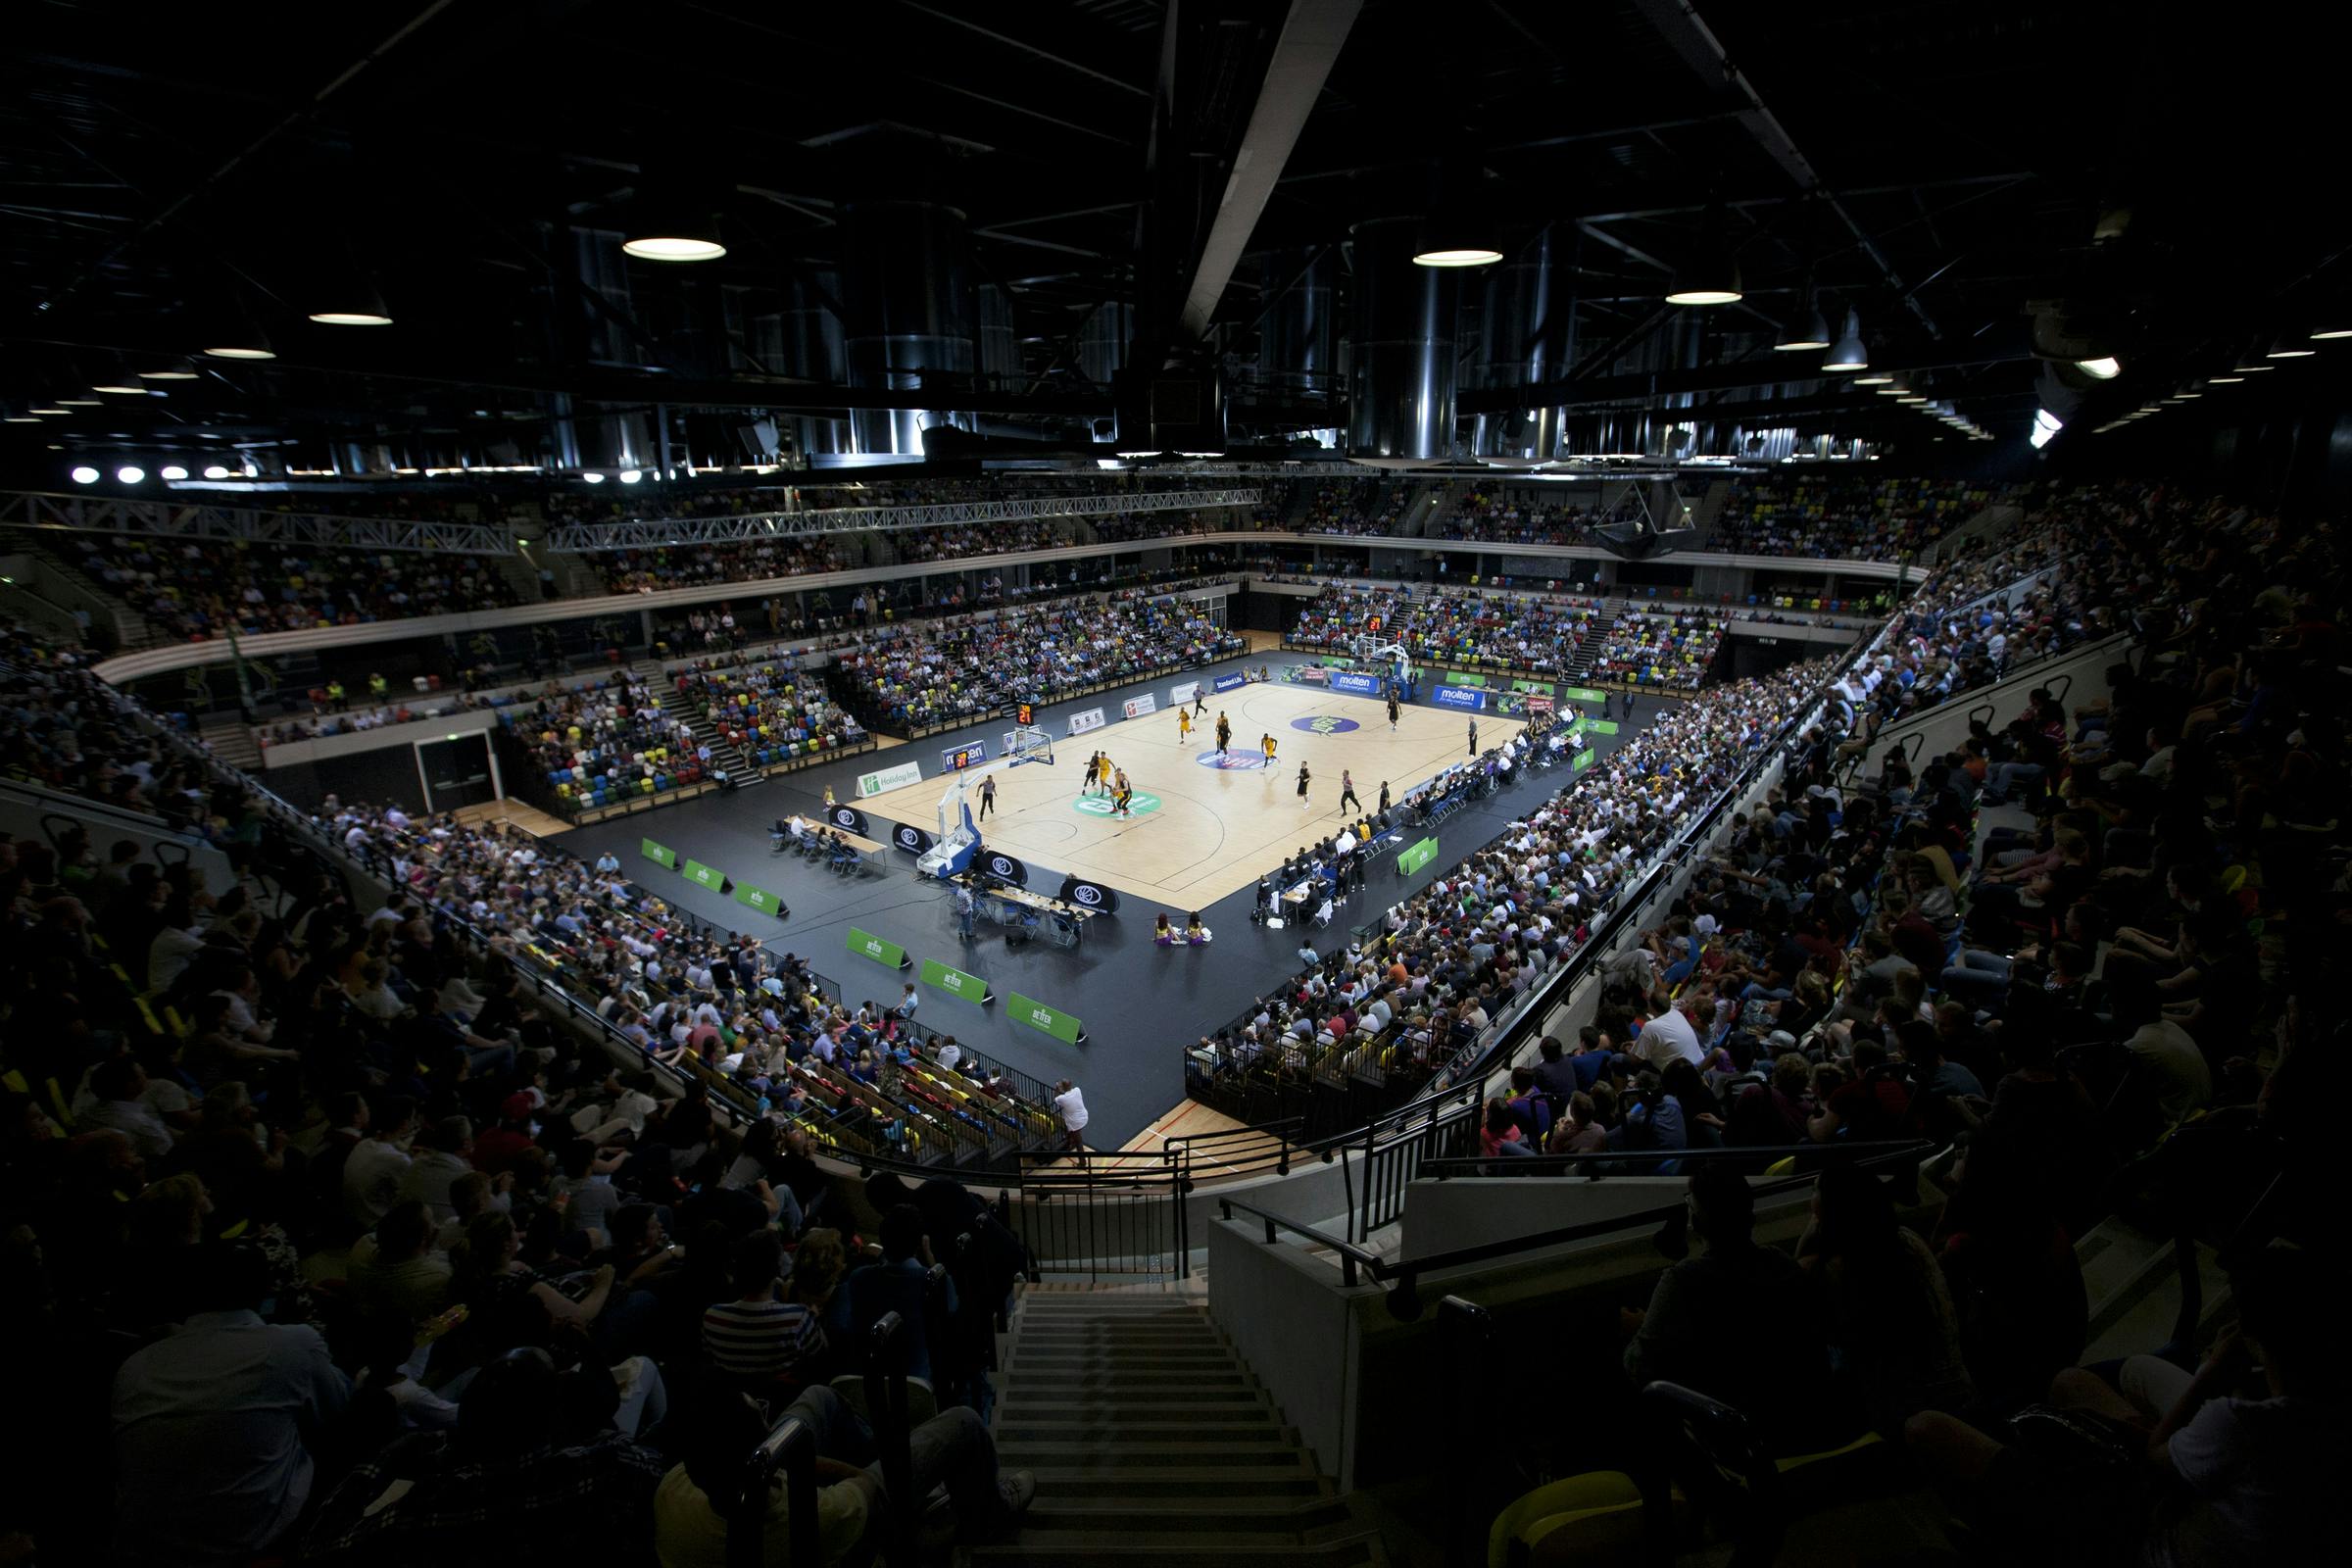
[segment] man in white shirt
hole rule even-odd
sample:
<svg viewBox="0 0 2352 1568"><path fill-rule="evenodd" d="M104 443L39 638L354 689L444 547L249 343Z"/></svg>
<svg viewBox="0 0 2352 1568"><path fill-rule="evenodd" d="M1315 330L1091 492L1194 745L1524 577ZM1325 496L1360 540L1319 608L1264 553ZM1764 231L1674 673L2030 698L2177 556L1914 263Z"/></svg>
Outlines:
<svg viewBox="0 0 2352 1568"><path fill-rule="evenodd" d="M1089 1114L1080 1091L1070 1080L1058 1081L1053 1102L1062 1121L1065 1131L1065 1147L1072 1152L1084 1152L1083 1131L1088 1122Z"/></svg>
<svg viewBox="0 0 2352 1568"><path fill-rule="evenodd" d="M1695 1028L1678 1005L1669 1007L1648 1021L1636 1039L1633 1053L1648 1065L1662 1072L1675 1059L1689 1060L1694 1067L1704 1060L1704 1054Z"/></svg>
<svg viewBox="0 0 2352 1568"><path fill-rule="evenodd" d="M352 1148L343 1169L343 1202L351 1219L371 1229L397 1201L412 1161L407 1146L414 1133L415 1114L414 1102L406 1097L391 1097L375 1108L372 1135Z"/></svg>

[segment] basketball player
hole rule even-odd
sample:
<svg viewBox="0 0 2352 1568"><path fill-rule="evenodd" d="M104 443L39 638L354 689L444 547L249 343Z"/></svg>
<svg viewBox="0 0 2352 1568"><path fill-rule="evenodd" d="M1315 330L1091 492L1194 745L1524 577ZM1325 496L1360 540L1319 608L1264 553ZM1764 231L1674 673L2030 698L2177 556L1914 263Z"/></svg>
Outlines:
<svg viewBox="0 0 2352 1568"><path fill-rule="evenodd" d="M1098 766L1099 783L1103 794L1108 795L1111 791L1114 768L1112 761L1105 753L1102 757Z"/></svg>
<svg viewBox="0 0 2352 1568"><path fill-rule="evenodd" d="M1261 735L1261 749L1266 765L1270 769L1276 760L1277 744L1269 732Z"/></svg>
<svg viewBox="0 0 2352 1568"><path fill-rule="evenodd" d="M1102 759L1102 753L1098 750L1090 756L1083 770L1081 791L1082 797L1093 794L1093 788Z"/></svg>
<svg viewBox="0 0 2352 1568"><path fill-rule="evenodd" d="M1390 808L1390 786L1388 781L1383 781L1380 786L1379 801L1377 811L1384 816Z"/></svg>
<svg viewBox="0 0 2352 1568"><path fill-rule="evenodd" d="M1340 805L1344 810L1351 806L1357 809L1361 810L1361 803L1353 790L1350 770L1344 768L1342 781L1343 791Z"/></svg>
<svg viewBox="0 0 2352 1568"><path fill-rule="evenodd" d="M1181 746L1189 743L1189 737L1192 727L1192 714L1190 710L1180 709L1178 713L1179 721L1179 742Z"/></svg>
<svg viewBox="0 0 2352 1568"><path fill-rule="evenodd" d="M984 819L993 812L996 800L996 783L993 775L984 775L980 791L981 803L980 819Z"/></svg>
<svg viewBox="0 0 2352 1568"><path fill-rule="evenodd" d="M1303 810L1310 808L1309 795L1310 775L1308 764L1302 760L1299 766L1297 785L1297 793Z"/></svg>
<svg viewBox="0 0 2352 1568"><path fill-rule="evenodd" d="M1387 704L1389 724L1393 733L1396 730L1399 716L1400 707L1397 695L1393 685L1388 694Z"/></svg>
<svg viewBox="0 0 2352 1568"><path fill-rule="evenodd" d="M1126 816L1131 814L1130 808L1133 792L1129 779L1123 769L1118 769L1115 776L1114 799L1116 815Z"/></svg>
<svg viewBox="0 0 2352 1568"><path fill-rule="evenodd" d="M1231 727L1226 713L1220 710L1216 722L1217 751L1221 758L1228 752L1230 740Z"/></svg>

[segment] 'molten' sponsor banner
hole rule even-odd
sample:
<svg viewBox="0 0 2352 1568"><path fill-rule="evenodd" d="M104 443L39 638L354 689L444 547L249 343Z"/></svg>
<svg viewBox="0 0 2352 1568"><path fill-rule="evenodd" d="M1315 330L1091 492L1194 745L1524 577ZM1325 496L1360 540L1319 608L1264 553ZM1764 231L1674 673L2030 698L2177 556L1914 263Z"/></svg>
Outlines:
<svg viewBox="0 0 2352 1568"><path fill-rule="evenodd" d="M1127 717L1134 718L1155 710L1155 700L1152 694L1148 693L1126 700L1123 707Z"/></svg>
<svg viewBox="0 0 2352 1568"><path fill-rule="evenodd" d="M905 969L911 963L902 947L853 925L848 931L846 943L848 951L868 957L893 969Z"/></svg>
<svg viewBox="0 0 2352 1568"><path fill-rule="evenodd" d="M1245 684L1245 677L1238 673L1215 676L1212 683L1212 692L1223 693L1238 689Z"/></svg>
<svg viewBox="0 0 2352 1568"><path fill-rule="evenodd" d="M986 1005L997 1000L983 978L931 959L923 959L920 965L919 976L921 983L977 1004Z"/></svg>
<svg viewBox="0 0 2352 1568"><path fill-rule="evenodd" d="M1463 710L1478 710L1485 707L1487 694L1480 691L1442 685L1435 688L1433 695L1436 705Z"/></svg>
<svg viewBox="0 0 2352 1568"><path fill-rule="evenodd" d="M1332 676L1331 685L1334 690L1342 693L1366 696L1379 696L1382 690L1382 683L1377 677L1361 673L1340 672Z"/></svg>
<svg viewBox="0 0 2352 1568"><path fill-rule="evenodd" d="M1083 1043L1084 1035L1080 1019L1015 992L1008 995L1008 1017L1071 1044Z"/></svg>
<svg viewBox="0 0 2352 1568"><path fill-rule="evenodd" d="M1099 707L1068 715L1068 734L1074 736L1104 727L1107 721L1104 710Z"/></svg>
<svg viewBox="0 0 2352 1568"><path fill-rule="evenodd" d="M897 824L892 830L891 841L897 848L919 855L928 851L933 845L933 836L923 830L907 824Z"/></svg>
<svg viewBox="0 0 2352 1568"><path fill-rule="evenodd" d="M1072 876L1065 878L1059 893L1060 902L1082 908L1091 909L1099 913L1116 914L1119 901L1115 890Z"/></svg>

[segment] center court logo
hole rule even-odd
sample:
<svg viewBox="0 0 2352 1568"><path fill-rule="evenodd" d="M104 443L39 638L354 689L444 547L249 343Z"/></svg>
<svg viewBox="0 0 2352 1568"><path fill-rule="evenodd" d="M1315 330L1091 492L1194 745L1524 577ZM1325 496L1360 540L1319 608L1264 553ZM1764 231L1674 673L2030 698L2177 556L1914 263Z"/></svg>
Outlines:
<svg viewBox="0 0 2352 1568"><path fill-rule="evenodd" d="M1301 731L1322 735L1329 735L1353 731L1360 727L1358 720L1335 715L1323 714L1294 718L1290 723L1290 727Z"/></svg>
<svg viewBox="0 0 2352 1568"><path fill-rule="evenodd" d="M1083 813L1104 816L1116 815L1113 800L1097 796L1082 796L1073 803L1074 808ZM1129 815L1141 815L1158 809L1163 802L1155 795L1138 791L1131 797Z"/></svg>
<svg viewBox="0 0 2352 1568"><path fill-rule="evenodd" d="M1263 769L1266 760L1255 748L1247 751L1235 750L1222 754L1209 750L1196 755L1193 760L1196 765L1216 769L1238 771Z"/></svg>

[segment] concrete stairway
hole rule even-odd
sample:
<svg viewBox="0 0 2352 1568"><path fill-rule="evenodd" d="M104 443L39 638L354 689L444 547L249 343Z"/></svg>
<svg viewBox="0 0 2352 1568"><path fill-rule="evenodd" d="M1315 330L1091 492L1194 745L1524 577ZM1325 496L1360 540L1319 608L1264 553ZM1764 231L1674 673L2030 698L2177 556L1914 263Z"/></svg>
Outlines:
<svg viewBox="0 0 2352 1568"><path fill-rule="evenodd" d="M1300 1564L1385 1564L1390 1560L1376 1533L1326 1479L1257 1381L1222 1340L1200 1299L1173 1290L1028 1289L1012 1319L1011 1348L1000 1377L995 1432L1003 1467L1034 1472L1038 1496L1015 1537L972 1551L973 1562L1097 1562L1118 1559L1193 1568L1254 1568Z"/></svg>
<svg viewBox="0 0 2352 1568"><path fill-rule="evenodd" d="M252 729L239 715L206 717L199 721L199 734L212 753L220 762L250 773L261 771L263 756Z"/></svg>
<svg viewBox="0 0 2352 1568"><path fill-rule="evenodd" d="M1564 674L1570 684L1580 683L1586 679L1606 644L1618 621L1626 612L1628 602L1620 598L1609 598L1605 603L1592 629L1582 637L1565 663Z"/></svg>
<svg viewBox="0 0 2352 1568"><path fill-rule="evenodd" d="M736 746L722 736L705 713L701 704L679 693L672 678L654 665L650 677L662 709L672 719L686 723L698 743L710 747L713 766L724 770L739 787L748 787L757 783L764 776Z"/></svg>
<svg viewBox="0 0 2352 1568"><path fill-rule="evenodd" d="M544 596L538 565L529 555L519 553L512 555L489 558L495 570L508 584L519 605L540 604Z"/></svg>

